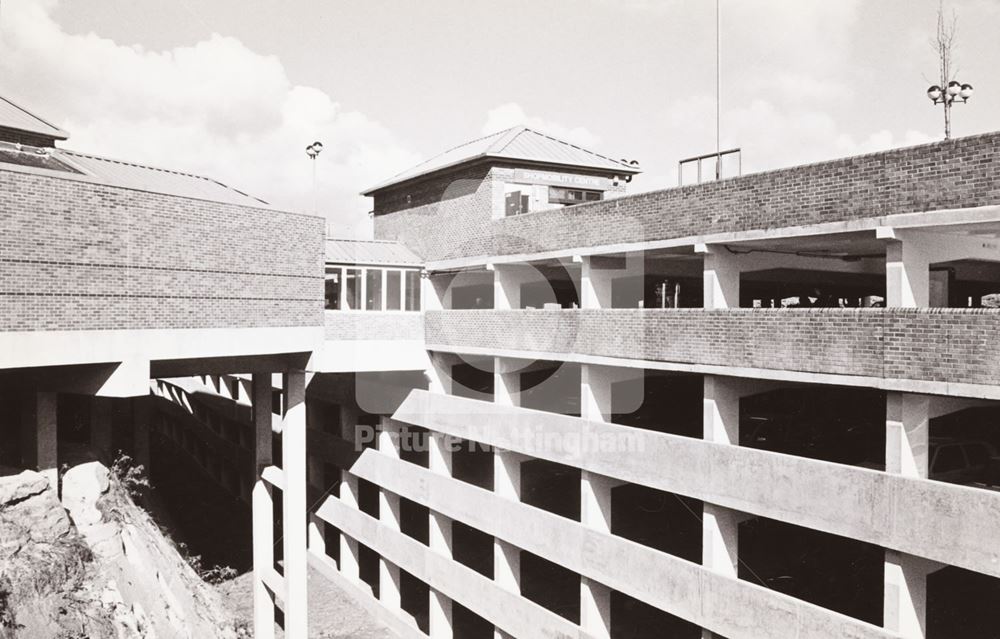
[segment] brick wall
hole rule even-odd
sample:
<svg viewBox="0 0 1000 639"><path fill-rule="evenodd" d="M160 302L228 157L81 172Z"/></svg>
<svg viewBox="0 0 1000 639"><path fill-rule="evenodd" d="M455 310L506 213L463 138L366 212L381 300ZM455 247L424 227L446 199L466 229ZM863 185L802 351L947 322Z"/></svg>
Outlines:
<svg viewBox="0 0 1000 639"><path fill-rule="evenodd" d="M162 195L16 171L0 171L0 331L309 326L322 326L323 300L323 219L310 216Z"/></svg>
<svg viewBox="0 0 1000 639"><path fill-rule="evenodd" d="M420 340L424 339L423 316L420 312L338 311L325 311L325 340Z"/></svg>
<svg viewBox="0 0 1000 639"><path fill-rule="evenodd" d="M719 182L671 189L491 221L485 225L462 226L449 220L422 220L422 225L396 237L412 246L420 246L424 259L431 261L463 256L501 255L603 245L621 242L641 242L715 233L777 228L836 221L847 221L892 214L1000 204L1000 132L746 176ZM424 215L433 216L433 211L424 208Z"/></svg>
<svg viewBox="0 0 1000 639"><path fill-rule="evenodd" d="M374 198L375 238L400 241L426 259L445 259L492 253L497 242L495 216L502 216L505 205L503 184L514 180L515 166L511 164L480 164L380 191ZM624 193L626 186L623 182L607 190L606 197L612 197ZM592 176L597 174L580 171L545 169L551 173Z"/></svg>
<svg viewBox="0 0 1000 639"><path fill-rule="evenodd" d="M932 381L944 381L993 385L1000 384L1000 311L993 309L737 309L715 311L696 309L615 309L611 310L437 311L426 313L425 332L427 345L580 354L673 362Z"/></svg>

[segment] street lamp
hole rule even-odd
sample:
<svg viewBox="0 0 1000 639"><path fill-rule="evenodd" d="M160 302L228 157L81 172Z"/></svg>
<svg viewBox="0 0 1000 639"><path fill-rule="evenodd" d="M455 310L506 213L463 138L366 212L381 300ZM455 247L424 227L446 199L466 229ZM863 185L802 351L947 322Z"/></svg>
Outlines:
<svg viewBox="0 0 1000 639"><path fill-rule="evenodd" d="M316 141L306 147L306 152L312 163L312 186L314 202L314 213L318 213L317 191L316 184L316 163L315 161L317 157L323 149L323 143Z"/></svg>
<svg viewBox="0 0 1000 639"><path fill-rule="evenodd" d="M954 80L948 82L944 88L938 85L934 85L928 88L927 93L928 98L936 105L941 103L944 107L945 123L945 138L950 140L951 134L951 120L950 111L951 107L956 101L960 101L965 104L973 94L974 90L971 84L962 83Z"/></svg>

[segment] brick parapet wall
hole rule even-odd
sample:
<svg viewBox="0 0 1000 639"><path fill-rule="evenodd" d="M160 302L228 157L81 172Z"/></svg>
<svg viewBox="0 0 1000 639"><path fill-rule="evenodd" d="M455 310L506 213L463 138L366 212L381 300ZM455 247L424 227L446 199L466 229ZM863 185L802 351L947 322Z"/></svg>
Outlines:
<svg viewBox="0 0 1000 639"><path fill-rule="evenodd" d="M423 314L419 312L380 311L325 311L325 339L349 341L364 340L423 340L424 336Z"/></svg>
<svg viewBox="0 0 1000 639"><path fill-rule="evenodd" d="M324 222L321 218L263 208L245 207L108 186L89 182L0 169L0 274L0 331L322 326Z"/></svg>
<svg viewBox="0 0 1000 639"><path fill-rule="evenodd" d="M993 309L736 309L724 310L680 309L614 309L610 310L444 311L427 312L425 320L425 339L428 346L587 355L700 365L710 365L925 381L1000 385L1000 311Z"/></svg>
<svg viewBox="0 0 1000 639"><path fill-rule="evenodd" d="M427 261L469 257L508 255L637 242L644 242L730 232L773 229L821 223L849 221L888 215L1000 204L1000 132L744 176L739 178L647 193L489 221L485 229L481 225L467 228L448 219L427 220L407 233L397 233L394 238L419 249ZM376 220L376 231L394 224L394 220Z"/></svg>

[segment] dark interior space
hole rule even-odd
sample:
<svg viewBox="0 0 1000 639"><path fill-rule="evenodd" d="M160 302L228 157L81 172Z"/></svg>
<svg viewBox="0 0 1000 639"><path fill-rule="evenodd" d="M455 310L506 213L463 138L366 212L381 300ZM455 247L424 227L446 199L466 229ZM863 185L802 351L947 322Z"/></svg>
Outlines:
<svg viewBox="0 0 1000 639"><path fill-rule="evenodd" d="M580 469L544 460L530 459L520 464L521 480L521 501L525 503L576 521L580 519L580 484L581 480Z"/></svg>
<svg viewBox="0 0 1000 639"><path fill-rule="evenodd" d="M452 554L454 560L491 579L494 575L494 538L488 534L457 521L452 521Z"/></svg>
<svg viewBox="0 0 1000 639"><path fill-rule="evenodd" d="M358 506L361 511L378 520L380 511L379 502L379 487L375 484L364 479L358 478Z"/></svg>
<svg viewBox="0 0 1000 639"><path fill-rule="evenodd" d="M400 528L402 533L411 537L426 545L429 541L429 508L404 497L400 497Z"/></svg>
<svg viewBox="0 0 1000 639"><path fill-rule="evenodd" d="M886 408L885 392L873 389L826 386L806 386L783 388L740 399L740 445L748 447L832 462L885 470L885 430Z"/></svg>
<svg viewBox="0 0 1000 639"><path fill-rule="evenodd" d="M610 635L612 639L659 639L666 637L673 639L698 639L702 636L700 627L617 591L611 591L611 630Z"/></svg>
<svg viewBox="0 0 1000 639"><path fill-rule="evenodd" d="M1000 407L990 405L964 409L930 420L930 438L928 454L928 475L930 479L979 488L1000 488Z"/></svg>
<svg viewBox="0 0 1000 639"><path fill-rule="evenodd" d="M494 635L494 627L492 623L458 603L453 601L452 604L452 622L453 636L457 639L493 639Z"/></svg>
<svg viewBox="0 0 1000 639"><path fill-rule="evenodd" d="M379 569L380 557L378 553L369 547L359 542L358 547L358 559L360 579L371 587L374 598L379 598Z"/></svg>
<svg viewBox="0 0 1000 639"><path fill-rule="evenodd" d="M572 364L557 362L537 362L527 371L520 373L520 395L521 407L575 416L580 416L580 366Z"/></svg>
<svg viewBox="0 0 1000 639"><path fill-rule="evenodd" d="M629 385L642 384L642 397L640 405L627 412L617 412L611 417L614 423L660 432L697 438L703 438L703 406L704 384L703 377L699 375L672 374L667 372L646 370L642 380L620 382L612 386L612 406L631 409L633 390ZM623 395L628 399L623 400L617 399Z"/></svg>
<svg viewBox="0 0 1000 639"><path fill-rule="evenodd" d="M470 440L462 440L452 453L452 477L491 491L493 489L494 463L494 457L493 450L487 446Z"/></svg>
<svg viewBox="0 0 1000 639"><path fill-rule="evenodd" d="M521 551L520 556L521 582L521 592L522 596L575 623L579 623L580 609L580 579L578 574L550 561L526 551Z"/></svg>
<svg viewBox="0 0 1000 639"><path fill-rule="evenodd" d="M739 578L875 625L881 625L883 616L884 548L867 543L764 518L755 518L739 524Z"/></svg>
<svg viewBox="0 0 1000 639"><path fill-rule="evenodd" d="M772 308L791 307L857 307L884 304L885 288L885 274L853 273L804 269L776 268L742 274L740 286L740 306L745 308L752 307Z"/></svg>
<svg viewBox="0 0 1000 639"><path fill-rule="evenodd" d="M927 576L927 639L993 639L998 636L1000 625L1000 608L997 604L1000 599L1000 579L954 567L946 567Z"/></svg>
<svg viewBox="0 0 1000 639"><path fill-rule="evenodd" d="M151 486L150 511L157 523L168 531L170 537L179 544L186 544L189 555L201 555L203 567L224 566L231 567L242 573L252 569L252 521L250 505L234 497L224 490L199 467L189 455L159 433L153 432L151 436ZM275 510L280 521L280 491L273 491ZM275 548L276 561L280 556L281 549L279 543ZM275 538L279 538L280 533L276 523Z"/></svg>
<svg viewBox="0 0 1000 639"><path fill-rule="evenodd" d="M453 365L451 369L453 395L486 401L492 401L494 390L493 362L490 358L471 361L466 361Z"/></svg>
<svg viewBox="0 0 1000 639"><path fill-rule="evenodd" d="M426 468L429 466L429 431L425 428L407 424L403 424L400 436L400 458L404 461Z"/></svg>
<svg viewBox="0 0 1000 639"><path fill-rule="evenodd" d="M413 616L419 629L426 634L429 633L429 606L430 590L427 584L404 570L400 570L400 588L401 608Z"/></svg>
<svg viewBox="0 0 1000 639"><path fill-rule="evenodd" d="M521 309L542 309L554 305L567 309L580 307L579 294L573 278L564 266L556 261L549 264L534 265L538 272L537 278L522 284L520 290Z"/></svg>
<svg viewBox="0 0 1000 639"><path fill-rule="evenodd" d="M634 484L626 484L612 489L612 533L636 542L699 564L702 556L702 501Z"/></svg>

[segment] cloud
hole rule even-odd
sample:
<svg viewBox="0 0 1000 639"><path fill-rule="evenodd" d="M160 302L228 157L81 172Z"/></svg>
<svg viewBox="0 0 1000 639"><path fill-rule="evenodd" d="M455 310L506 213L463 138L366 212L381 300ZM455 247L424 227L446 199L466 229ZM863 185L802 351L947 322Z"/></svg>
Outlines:
<svg viewBox="0 0 1000 639"><path fill-rule="evenodd" d="M494 133L514 126L523 125L551 135L586 148L593 148L599 143L600 138L584 127L568 127L558 123L538 117L528 115L520 104L512 102L496 106L488 112L486 121L482 129L484 135Z"/></svg>
<svg viewBox="0 0 1000 639"><path fill-rule="evenodd" d="M193 45L158 52L120 44L93 33L68 34L51 17L57 1L6 0L3 4L3 19L0 23L0 73L28 106L44 116L49 112L71 135L67 148L207 175L284 208L311 211L315 200L339 236L367 231L369 203L358 191L419 161L381 124L358 112L350 111L321 90L294 84L278 58L256 53L235 38L215 34ZM303 149L317 138L325 147L316 164L317 192L313 196L312 169Z"/></svg>

